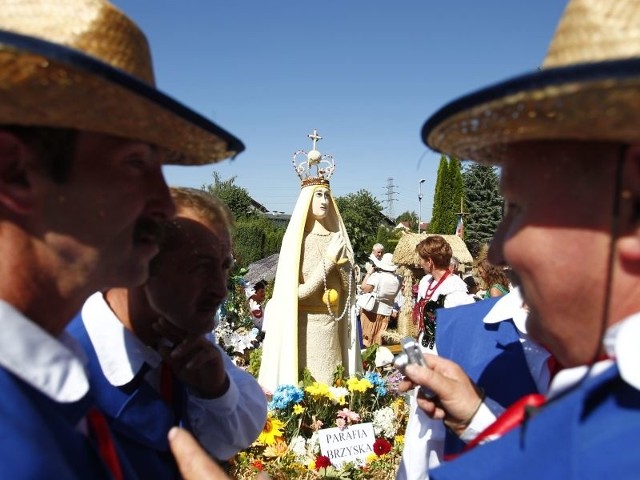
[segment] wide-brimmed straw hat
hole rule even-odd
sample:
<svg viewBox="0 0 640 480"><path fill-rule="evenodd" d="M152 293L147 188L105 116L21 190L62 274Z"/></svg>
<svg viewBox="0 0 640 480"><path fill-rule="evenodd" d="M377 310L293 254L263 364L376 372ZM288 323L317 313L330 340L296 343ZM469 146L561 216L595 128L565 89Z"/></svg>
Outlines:
<svg viewBox="0 0 640 480"><path fill-rule="evenodd" d="M385 253L380 260L374 257L371 258L377 268L387 271L392 272L396 270L398 266L393 263L393 253Z"/></svg>
<svg viewBox="0 0 640 480"><path fill-rule="evenodd" d="M216 162L239 153L245 148L240 140L202 116L157 90L155 86L151 57L146 38L139 28L121 12L104 0L0 0L0 124L68 128L109 134L143 141L168 149L167 163L184 164L202 164Z"/></svg>
<svg viewBox="0 0 640 480"><path fill-rule="evenodd" d="M427 120L422 129L422 137L425 143L434 150L461 158L491 163L499 161L504 146L517 141L550 139L637 142L640 138L640 0L571 0L558 26L542 68L538 71L506 81L465 96L446 105Z"/></svg>

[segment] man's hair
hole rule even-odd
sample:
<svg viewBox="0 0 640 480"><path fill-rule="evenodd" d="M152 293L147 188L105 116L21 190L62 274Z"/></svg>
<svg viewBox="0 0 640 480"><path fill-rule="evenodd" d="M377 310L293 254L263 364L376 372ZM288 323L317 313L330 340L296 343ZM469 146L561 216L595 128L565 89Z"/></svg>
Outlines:
<svg viewBox="0 0 640 480"><path fill-rule="evenodd" d="M76 144L77 130L60 128L40 127L13 125L7 126L0 126L0 130L8 131L17 137L29 147L42 160L45 170L54 182L59 183L65 183L68 179L72 168L74 151Z"/></svg>
<svg viewBox="0 0 640 480"><path fill-rule="evenodd" d="M442 236L434 235L426 238L416 245L416 251L421 258L425 260L430 258L434 263L435 267L439 269L448 269L452 255L452 249L446 240Z"/></svg>
<svg viewBox="0 0 640 480"><path fill-rule="evenodd" d="M228 207L217 197L205 191L183 187L170 187L170 193L175 205L178 217L184 210L190 210L211 227L223 227L226 232L231 235L234 223L233 216ZM180 234L180 228L173 220L167 220L163 225L162 240L160 244L160 252L150 261L150 274L154 274L157 267L166 254L178 249L182 241Z"/></svg>
<svg viewBox="0 0 640 480"><path fill-rule="evenodd" d="M192 210L200 217L213 226L223 225L230 232L234 225L233 215L227 206L217 197L205 191L192 188L182 187L170 187L171 195L175 205L179 217L181 210Z"/></svg>
<svg viewBox="0 0 640 480"><path fill-rule="evenodd" d="M378 249L384 251L384 247L381 243L377 243L373 245L372 250L372 251Z"/></svg>
<svg viewBox="0 0 640 480"><path fill-rule="evenodd" d="M452 256L450 260L450 267L452 267L454 271L457 271L460 264L460 262L458 258L454 256Z"/></svg>

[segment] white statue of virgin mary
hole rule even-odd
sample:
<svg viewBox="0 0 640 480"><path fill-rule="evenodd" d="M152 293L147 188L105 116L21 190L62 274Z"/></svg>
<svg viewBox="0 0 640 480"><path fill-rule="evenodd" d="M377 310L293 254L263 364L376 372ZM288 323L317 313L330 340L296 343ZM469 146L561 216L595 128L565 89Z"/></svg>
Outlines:
<svg viewBox="0 0 640 480"><path fill-rule="evenodd" d="M331 193L328 178L334 170L333 164L327 169L319 169L317 176L301 174L301 167L296 168L302 179L302 188L282 242L272 298L265 307L265 337L258 381L263 387L272 391L280 384L298 384L305 366L316 380L331 385L337 365L343 365L346 374L352 374L362 369L355 317L352 311L355 294L355 282L353 277L354 255L345 227ZM322 158L315 148L315 141L320 138L314 130L314 148L307 156L310 163L318 164Z"/></svg>

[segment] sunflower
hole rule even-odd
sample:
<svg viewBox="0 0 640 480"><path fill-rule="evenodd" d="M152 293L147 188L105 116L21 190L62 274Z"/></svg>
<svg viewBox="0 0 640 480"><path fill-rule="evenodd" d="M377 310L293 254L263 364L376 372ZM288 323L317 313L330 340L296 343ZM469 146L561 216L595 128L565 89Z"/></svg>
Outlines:
<svg viewBox="0 0 640 480"><path fill-rule="evenodd" d="M266 421L265 425L257 440L258 443L264 445L273 445L278 437L283 437L283 432L282 430L285 424L278 419L273 417L269 414Z"/></svg>

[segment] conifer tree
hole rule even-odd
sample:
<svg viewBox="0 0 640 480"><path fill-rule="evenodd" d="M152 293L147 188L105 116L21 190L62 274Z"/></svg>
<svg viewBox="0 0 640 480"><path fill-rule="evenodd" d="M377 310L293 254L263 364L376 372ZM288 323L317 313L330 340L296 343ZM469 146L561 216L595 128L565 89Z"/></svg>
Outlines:
<svg viewBox="0 0 640 480"><path fill-rule="evenodd" d="M448 181L450 185L449 203L447 211L447 222L442 233L447 234L455 234L458 217L458 212L460 212L461 199L463 198L464 192L461 163L459 159L455 157L450 157L449 161L448 176Z"/></svg>
<svg viewBox="0 0 640 480"><path fill-rule="evenodd" d="M499 190L499 177L495 167L471 163L465 169L462 175L464 184L465 198L465 210L467 214L464 219L465 225L465 241L472 256L476 257L481 246L485 243L490 242L502 217L503 200Z"/></svg>
<svg viewBox="0 0 640 480"><path fill-rule="evenodd" d="M458 218L457 214L460 209L460 201L463 195L464 189L460 161L454 157L449 158L443 155L440 160L437 177L433 205L433 213L429 228L429 233L446 234L454 234Z"/></svg>
<svg viewBox="0 0 640 480"><path fill-rule="evenodd" d="M429 233L442 233L443 224L445 220L443 216L446 209L447 187L447 183L446 179L448 171L448 164L447 157L442 154L438 169L433 202L432 217L428 229Z"/></svg>

